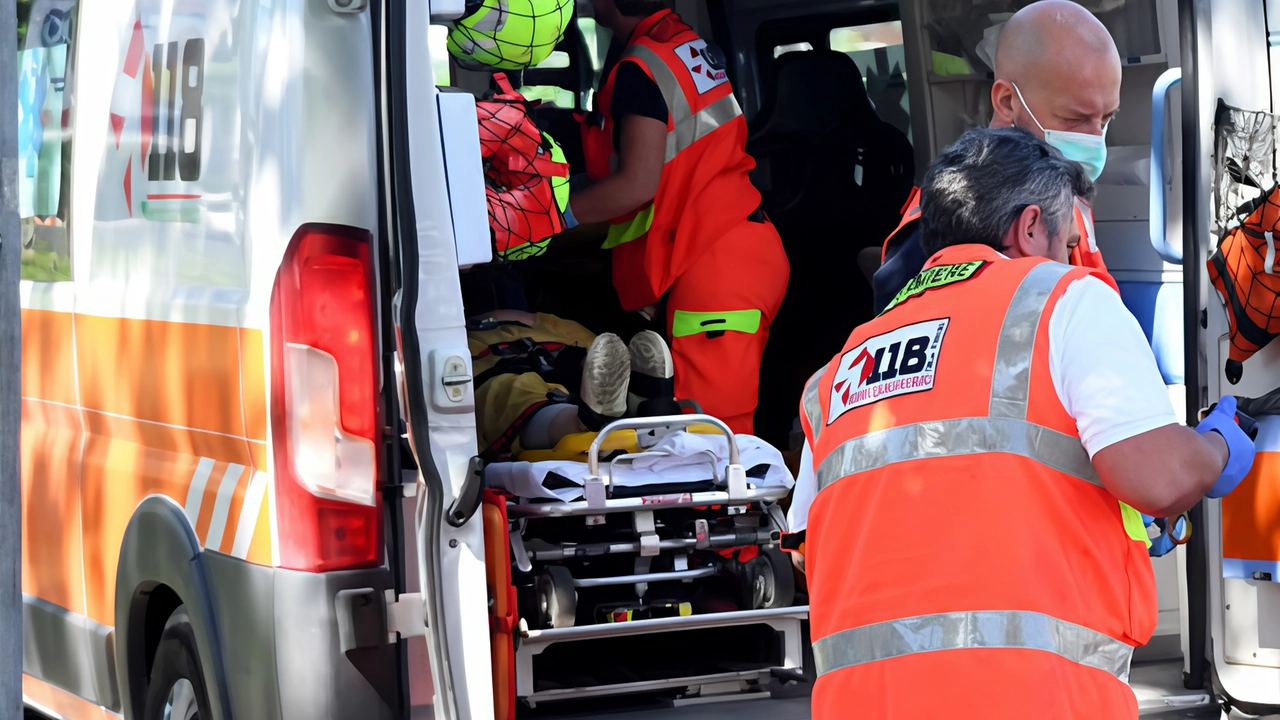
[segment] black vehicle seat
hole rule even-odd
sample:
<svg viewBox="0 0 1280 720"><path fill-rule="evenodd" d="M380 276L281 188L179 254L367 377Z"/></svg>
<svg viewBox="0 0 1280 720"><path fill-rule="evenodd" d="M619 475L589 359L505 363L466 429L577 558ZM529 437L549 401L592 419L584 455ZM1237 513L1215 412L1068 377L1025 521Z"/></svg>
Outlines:
<svg viewBox="0 0 1280 720"><path fill-rule="evenodd" d="M776 60L776 89L750 124L747 150L761 163L753 178L762 191L765 211L779 230L791 265L791 279L786 300L770 331L770 342L763 361L757 433L770 442L785 444L805 380L839 351L853 327L871 318L872 292L857 259L861 249L878 247L897 224L913 183L914 154L906 134L880 119L866 94L860 69L848 55L827 49L786 53Z"/></svg>

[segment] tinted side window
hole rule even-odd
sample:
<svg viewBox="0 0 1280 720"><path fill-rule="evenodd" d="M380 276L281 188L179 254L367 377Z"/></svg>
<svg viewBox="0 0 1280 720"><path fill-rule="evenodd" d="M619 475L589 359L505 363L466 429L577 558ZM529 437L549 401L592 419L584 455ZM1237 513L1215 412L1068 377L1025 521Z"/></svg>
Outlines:
<svg viewBox="0 0 1280 720"><path fill-rule="evenodd" d="M71 281L70 213L71 147L74 112L73 103L75 37L78 21L77 0L18 0L18 166L19 204L22 232L21 279L38 281Z"/></svg>
<svg viewBox="0 0 1280 720"><path fill-rule="evenodd" d="M911 127L901 21L885 22L834 28L829 32L828 39L830 49L847 54L859 67L864 79L868 95L882 120L893 125L911 138Z"/></svg>

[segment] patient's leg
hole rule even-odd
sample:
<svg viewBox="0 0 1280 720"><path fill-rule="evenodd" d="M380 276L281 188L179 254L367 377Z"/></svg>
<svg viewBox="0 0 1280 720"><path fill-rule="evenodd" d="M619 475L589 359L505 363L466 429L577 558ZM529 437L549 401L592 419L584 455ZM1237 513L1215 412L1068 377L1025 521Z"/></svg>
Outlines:
<svg viewBox="0 0 1280 720"><path fill-rule="evenodd" d="M532 450L554 448L565 435L587 431L586 427L579 418L577 405L566 403L550 403L537 410L534 414L523 426L520 436L520 444L523 449Z"/></svg>
<svg viewBox="0 0 1280 720"><path fill-rule="evenodd" d="M565 435L586 430L600 430L607 422L624 416L627 408L627 393L631 369L631 357L625 344L615 335L606 333L596 337L587 351L581 373L581 382L576 398L563 386L549 383L535 372L502 374L489 378L476 391L477 422L483 450L503 456L512 450L527 449L544 449L554 447ZM515 439L519 439L519 448L512 448Z"/></svg>

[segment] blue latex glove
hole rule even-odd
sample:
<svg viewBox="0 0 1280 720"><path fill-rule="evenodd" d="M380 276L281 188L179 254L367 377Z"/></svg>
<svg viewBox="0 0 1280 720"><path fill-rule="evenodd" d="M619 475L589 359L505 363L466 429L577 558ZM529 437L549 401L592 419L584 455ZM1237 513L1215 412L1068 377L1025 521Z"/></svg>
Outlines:
<svg viewBox="0 0 1280 720"><path fill-rule="evenodd" d="M1236 419L1237 402L1234 396L1227 395L1221 398L1214 410L1197 425L1196 430L1201 433L1218 432L1225 441L1229 452L1229 458L1221 474L1206 496L1210 498L1220 498L1230 493L1243 479L1248 473L1252 466L1255 454L1254 443L1240 427Z"/></svg>
<svg viewBox="0 0 1280 720"><path fill-rule="evenodd" d="M1162 557L1178 547L1173 538L1185 539L1186 527L1186 520L1181 516L1175 519L1175 527L1172 535L1168 529L1168 519L1162 518L1156 518L1142 514L1144 525L1148 527L1155 525L1160 531L1159 535L1151 540L1152 544L1149 548L1149 557Z"/></svg>
<svg viewBox="0 0 1280 720"><path fill-rule="evenodd" d="M562 216L565 222L565 231L575 227L579 224L572 212L571 205L567 204L562 214Z"/></svg>

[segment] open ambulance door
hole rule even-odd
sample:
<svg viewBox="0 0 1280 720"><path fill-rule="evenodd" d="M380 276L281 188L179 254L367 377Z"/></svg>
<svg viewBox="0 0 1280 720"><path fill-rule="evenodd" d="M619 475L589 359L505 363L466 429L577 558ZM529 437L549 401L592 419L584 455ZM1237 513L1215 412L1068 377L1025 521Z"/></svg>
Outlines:
<svg viewBox="0 0 1280 720"><path fill-rule="evenodd" d="M1213 188L1221 160L1215 152L1215 116L1221 103L1241 110L1275 112L1276 87L1280 87L1280 0L1245 2L1179 0L1179 18L1183 60L1182 97L1183 223L1183 262L1188 420L1224 394L1254 398L1280 387L1280 343L1273 343L1246 361L1238 384L1229 383L1224 369L1229 348L1227 311L1208 279L1206 261L1219 243L1218 201ZM1280 707L1280 492L1280 477L1265 453L1280 451L1280 418L1261 418L1255 472L1227 499L1202 501L1191 517L1194 533L1187 554L1187 631L1184 641L1187 687L1201 687L1206 676L1220 695L1244 713L1258 714L1267 707Z"/></svg>
<svg viewBox="0 0 1280 720"><path fill-rule="evenodd" d="M398 285L392 309L398 342L401 401L410 444L419 469L416 487L416 551L421 603L412 594L389 609L389 626L420 634L425 622L431 681L430 709L413 698L414 715L442 720L491 720L494 716L484 544L480 513L482 477L478 467L473 388L459 273L459 267L489 260L490 243L474 98L469 94L437 88L428 38L430 25L462 16L464 0L381 0L378 14L385 71L380 75L382 114L381 160L389 186L386 196L389 231L398 254ZM410 659L410 672L426 673L424 666ZM410 689L424 678L410 677Z"/></svg>

